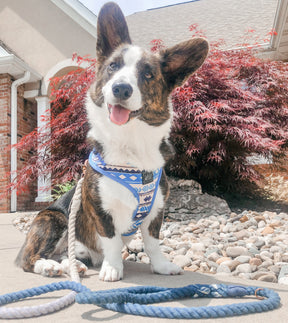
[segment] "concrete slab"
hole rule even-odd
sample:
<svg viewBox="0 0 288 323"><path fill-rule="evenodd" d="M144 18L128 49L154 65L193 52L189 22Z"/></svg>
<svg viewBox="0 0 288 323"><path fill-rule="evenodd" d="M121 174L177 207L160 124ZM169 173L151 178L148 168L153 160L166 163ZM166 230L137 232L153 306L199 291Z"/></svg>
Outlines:
<svg viewBox="0 0 288 323"><path fill-rule="evenodd" d="M89 269L87 276L83 279L82 283L93 291L143 285L170 287L179 287L197 283L202 284L217 284L221 283L248 286L258 286L273 289L278 292L281 298L281 307L273 311L236 317L213 319L201 319L196 322L228 322L239 323L244 321L248 323L262 323L265 321L284 323L288 321L288 286L283 286L276 284L251 281L232 277L222 276L222 277L189 272L187 270L183 275L170 277L152 274L148 265L144 265L130 262L124 262L124 278L122 281L113 283L106 283L98 281L98 273L97 269ZM12 214L0 214L0 295L53 282L67 280L67 277L56 278L47 278L31 273L26 273L14 265L14 260L26 236L21 233L12 225L12 221L16 216ZM50 315L29 319L20 319L16 322L30 322L41 323L66 322L73 323L95 321L140 322L167 322L172 320L151 318L121 314L102 309L93 305L83 305L75 304L65 309ZM194 299L161 304L164 306L175 306L180 307L187 306L191 307L200 306L220 305L250 301L255 301L254 297L245 300L239 299ZM59 291L10 305L8 306L28 306L46 303L56 299L58 297L67 294L67 291ZM173 322L187 322L190 320L173 320Z"/></svg>

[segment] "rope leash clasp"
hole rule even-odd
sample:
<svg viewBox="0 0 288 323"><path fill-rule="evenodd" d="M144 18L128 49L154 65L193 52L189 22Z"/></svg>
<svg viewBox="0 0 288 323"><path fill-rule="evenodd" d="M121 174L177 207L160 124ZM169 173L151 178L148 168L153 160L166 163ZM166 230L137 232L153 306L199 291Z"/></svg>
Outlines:
<svg viewBox="0 0 288 323"><path fill-rule="evenodd" d="M260 300L261 300L265 299L265 297L257 295L257 292L263 291L265 289L261 288L257 288L255 291L255 297Z"/></svg>

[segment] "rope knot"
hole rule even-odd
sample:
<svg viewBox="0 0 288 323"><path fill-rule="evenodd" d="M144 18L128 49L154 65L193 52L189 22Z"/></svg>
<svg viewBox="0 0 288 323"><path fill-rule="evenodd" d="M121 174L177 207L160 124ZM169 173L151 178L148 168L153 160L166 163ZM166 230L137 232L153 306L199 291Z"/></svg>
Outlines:
<svg viewBox="0 0 288 323"><path fill-rule="evenodd" d="M248 294L249 296L249 293L247 293L247 288L241 286L233 285L229 285L231 286L226 286L227 293L228 297L242 297Z"/></svg>

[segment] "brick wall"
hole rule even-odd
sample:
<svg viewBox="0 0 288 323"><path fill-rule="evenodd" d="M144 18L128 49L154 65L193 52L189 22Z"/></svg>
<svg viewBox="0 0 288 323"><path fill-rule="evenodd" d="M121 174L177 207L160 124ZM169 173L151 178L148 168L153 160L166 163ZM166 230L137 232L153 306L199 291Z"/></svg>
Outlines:
<svg viewBox="0 0 288 323"><path fill-rule="evenodd" d="M0 77L0 133L0 211L1 213L10 211L10 198L7 192L6 188L9 183L8 173L10 169L10 151L6 149L10 144L10 99L11 85L12 81L10 76L7 74L2 74Z"/></svg>
<svg viewBox="0 0 288 323"><path fill-rule="evenodd" d="M275 176L279 176L283 177L287 182L288 180L288 155L287 153L287 157L280 166L270 165L255 165L254 167L256 170L257 171L265 177L263 178L267 178L272 175Z"/></svg>
<svg viewBox="0 0 288 323"><path fill-rule="evenodd" d="M7 74L1 74L0 77L0 154L0 213L10 212L10 197L6 190L10 182L10 178L8 174L10 170L10 152L8 148L10 144L11 136L11 122L10 105L11 85L13 81L12 77ZM37 108L36 103L27 102L23 97L24 93L24 85L18 87L17 126L17 137L18 141L33 130L37 124ZM36 183L32 183L29 187L26 187L24 192L19 193L17 197L17 210L22 211L32 209L34 205L33 205L36 195L37 188ZM26 164L31 152L27 151L18 152L17 157L17 165L18 171Z"/></svg>

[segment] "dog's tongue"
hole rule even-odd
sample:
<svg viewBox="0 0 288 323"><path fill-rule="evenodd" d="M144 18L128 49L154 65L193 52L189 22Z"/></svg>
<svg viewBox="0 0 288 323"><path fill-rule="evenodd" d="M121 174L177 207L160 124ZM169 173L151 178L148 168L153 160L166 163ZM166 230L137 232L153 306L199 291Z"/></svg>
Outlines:
<svg viewBox="0 0 288 323"><path fill-rule="evenodd" d="M114 123L118 125L122 125L128 122L130 113L131 111L125 108L120 105L114 105L116 106L110 105L109 104L110 112L110 120Z"/></svg>

